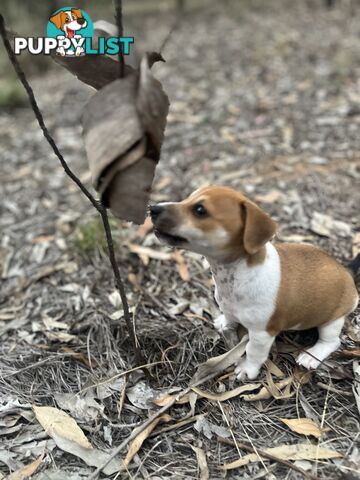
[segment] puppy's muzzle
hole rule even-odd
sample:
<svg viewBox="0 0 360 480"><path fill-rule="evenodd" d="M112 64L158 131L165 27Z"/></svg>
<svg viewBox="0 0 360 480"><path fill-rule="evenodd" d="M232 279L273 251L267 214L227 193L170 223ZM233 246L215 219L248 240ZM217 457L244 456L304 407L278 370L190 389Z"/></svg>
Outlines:
<svg viewBox="0 0 360 480"><path fill-rule="evenodd" d="M153 205L151 206L150 207L150 215L153 222L155 222L163 211L164 211L164 207L157 205Z"/></svg>

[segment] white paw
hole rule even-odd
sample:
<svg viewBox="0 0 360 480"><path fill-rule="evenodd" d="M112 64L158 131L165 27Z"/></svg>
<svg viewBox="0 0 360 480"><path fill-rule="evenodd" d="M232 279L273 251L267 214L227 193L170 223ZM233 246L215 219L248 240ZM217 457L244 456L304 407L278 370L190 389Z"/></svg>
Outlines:
<svg viewBox="0 0 360 480"><path fill-rule="evenodd" d="M260 371L260 368L256 365L252 364L248 362L246 357L239 361L237 366L235 370L235 374L238 380L241 381L245 380L246 378L250 380L254 380L258 375Z"/></svg>
<svg viewBox="0 0 360 480"><path fill-rule="evenodd" d="M315 369L319 366L320 362L319 360L310 355L306 352L302 352L297 358L296 362L300 365L304 367L309 370ZM311 349L308 350L311 351Z"/></svg>
<svg viewBox="0 0 360 480"><path fill-rule="evenodd" d="M216 330L220 333L223 333L224 331L229 329L229 326L227 321L225 315L221 314L214 320L214 326Z"/></svg>

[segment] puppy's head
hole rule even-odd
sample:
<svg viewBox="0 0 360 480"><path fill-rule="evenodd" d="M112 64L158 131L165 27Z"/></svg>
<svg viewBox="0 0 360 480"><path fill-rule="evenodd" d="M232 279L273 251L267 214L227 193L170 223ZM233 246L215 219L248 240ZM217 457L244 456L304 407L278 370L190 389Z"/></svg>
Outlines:
<svg viewBox="0 0 360 480"><path fill-rule="evenodd" d="M256 254L274 236L276 229L276 224L270 217L257 206L243 195L230 188L217 186L208 186L195 191L187 198L180 202L159 203L150 207L150 213L157 237L163 242L171 246L187 249L214 259L225 261L232 261L238 258Z"/></svg>
<svg viewBox="0 0 360 480"><path fill-rule="evenodd" d="M72 9L68 11L61 11L49 19L57 28L64 31L70 39L74 36L76 31L82 28L86 28L87 23L85 19L82 15L81 9Z"/></svg>

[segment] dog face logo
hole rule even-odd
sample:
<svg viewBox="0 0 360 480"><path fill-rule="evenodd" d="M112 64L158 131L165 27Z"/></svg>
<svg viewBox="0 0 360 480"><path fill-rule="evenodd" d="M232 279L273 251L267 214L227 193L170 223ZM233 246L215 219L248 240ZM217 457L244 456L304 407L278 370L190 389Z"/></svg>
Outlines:
<svg viewBox="0 0 360 480"><path fill-rule="evenodd" d="M56 53L63 56L81 56L85 54L84 43L86 37L93 37L93 28L91 20L87 14L82 10L78 8L68 7L64 7L53 14L49 19L47 31L48 36L55 37L60 41Z"/></svg>

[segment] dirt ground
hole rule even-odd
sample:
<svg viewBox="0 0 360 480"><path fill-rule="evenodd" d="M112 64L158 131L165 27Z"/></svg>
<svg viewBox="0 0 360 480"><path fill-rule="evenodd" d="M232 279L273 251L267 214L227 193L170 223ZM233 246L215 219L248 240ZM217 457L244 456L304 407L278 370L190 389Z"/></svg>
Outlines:
<svg viewBox="0 0 360 480"><path fill-rule="evenodd" d="M201 256L185 252L178 254L160 245L150 230L112 219L118 260L136 323L136 332L153 377L149 380L140 371L130 372L134 361L97 214L65 175L45 141L29 108L0 113L1 199L0 298L0 479L44 454L34 479L84 479L93 471L86 462L60 448L36 420L31 406L51 406L66 411L76 420L94 449L110 452L157 408L149 399L186 386L200 362L225 351L224 342L211 325L216 312L209 272ZM153 68L171 99L166 135L151 201L179 200L204 183L225 184L244 191L279 222L278 241L305 241L319 246L346 264L360 247L360 135L360 49L360 5L340 0L333 10L326 10L321 2L261 1L204 2L186 13L178 30L173 34L163 53L167 61ZM298 479L304 475L279 462L257 461L227 472L219 467L249 453L232 445L233 438L259 449L303 443L338 452L338 458L298 459L295 463L310 478L347 479L359 478L359 411L353 391L354 379L353 369L360 354L360 309L350 317L343 335L342 352L337 352L317 371L308 376L294 368L297 351L315 340L314 332L283 334L272 352L272 364L265 368L248 398L241 395L222 402L199 397L195 403L176 405L169 410L174 428L164 432L159 425L125 470L101 478L165 478ZM94 92L56 65L47 75L31 81L48 125L73 171L90 187L90 179L82 141L80 119L83 106ZM158 47L173 20L173 12L152 12L132 17L136 40L151 49ZM309 418L318 436L306 436L289 428L281 419ZM200 387L217 395L239 386L229 375ZM187 416L190 422L180 426L175 424Z"/></svg>

